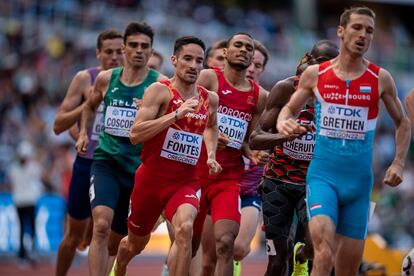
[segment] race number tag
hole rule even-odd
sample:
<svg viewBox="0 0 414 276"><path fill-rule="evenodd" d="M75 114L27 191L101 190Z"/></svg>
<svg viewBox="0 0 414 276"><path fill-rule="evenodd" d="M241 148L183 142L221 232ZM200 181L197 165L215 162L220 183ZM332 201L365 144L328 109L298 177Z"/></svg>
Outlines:
<svg viewBox="0 0 414 276"><path fill-rule="evenodd" d="M242 119L232 116L226 115L221 113L217 113L218 129L220 132L228 136L230 141L227 146L237 149L241 149L244 139L246 135L248 126L248 122Z"/></svg>
<svg viewBox="0 0 414 276"><path fill-rule="evenodd" d="M288 156L296 160L310 161L312 158L315 144L315 140L316 136L315 132L307 132L307 133L291 141L284 142L283 145L283 153Z"/></svg>
<svg viewBox="0 0 414 276"><path fill-rule="evenodd" d="M114 136L125 137L129 137L129 133L130 129L133 124L136 114L137 110L134 108L118 107L112 106L108 106L106 110L105 121L105 132L109 134Z"/></svg>
<svg viewBox="0 0 414 276"><path fill-rule="evenodd" d="M202 136L197 134L179 130L171 128L169 128L166 135L160 155L165 158L176 161L192 165L196 165L201 152L202 140Z"/></svg>
<svg viewBox="0 0 414 276"><path fill-rule="evenodd" d="M364 140L367 129L368 119L368 107L357 107L344 105L334 104L327 103L327 104L322 105L321 117L320 122L320 135L335 138L353 140Z"/></svg>
<svg viewBox="0 0 414 276"><path fill-rule="evenodd" d="M103 128L104 119L103 112L104 108L104 104L102 101L97 110L91 134L91 139L95 141L98 141L100 133Z"/></svg>

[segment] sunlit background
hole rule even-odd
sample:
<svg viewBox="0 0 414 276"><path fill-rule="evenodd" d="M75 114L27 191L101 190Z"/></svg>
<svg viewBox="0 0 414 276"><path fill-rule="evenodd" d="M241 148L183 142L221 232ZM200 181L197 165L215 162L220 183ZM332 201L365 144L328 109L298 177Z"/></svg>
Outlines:
<svg viewBox="0 0 414 276"><path fill-rule="evenodd" d="M154 49L162 53L165 59L162 72L171 77L172 67L169 61L174 41L178 36L191 34L199 36L209 45L238 31L246 31L259 40L272 52L261 85L269 90L277 81L294 74L297 63L318 39L325 38L337 41L336 30L340 15L344 8L354 5L366 5L374 9L377 15L375 38L368 55L371 61L389 70L395 79L400 99L404 101L406 95L414 86L414 0L357 1L303 0L268 1L222 0L218 1L152 0L38 0L0 0L0 7L0 238L0 255L11 261L17 253L19 232L18 218L11 197L11 184L8 176L11 165L16 159L17 151L22 142L27 142L34 147L32 156L47 176L37 180L40 193L37 201L36 240L33 256L49 256L52 263L64 229L63 221L73 160L75 156L74 143L67 134L54 135L52 129L53 120L70 82L77 71L96 65L95 52L97 34L107 28L115 28L122 32L129 21L147 21L155 30ZM394 155L394 127L389 117L381 116L378 125L374 156L375 186L372 198L377 204L369 225L369 232L379 234L387 243L387 248L405 250L414 246L414 182L413 153L409 155L403 182L398 188L387 188L382 182L383 175ZM157 246L168 248L168 241L161 230ZM265 260L264 248L253 252ZM32 242L27 234L27 247ZM260 246L260 236L257 240Z"/></svg>

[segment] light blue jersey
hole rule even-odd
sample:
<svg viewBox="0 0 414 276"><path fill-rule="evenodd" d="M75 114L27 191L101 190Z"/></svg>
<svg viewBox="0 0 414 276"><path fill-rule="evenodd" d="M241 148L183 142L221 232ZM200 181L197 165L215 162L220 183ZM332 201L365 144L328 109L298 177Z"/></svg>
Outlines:
<svg viewBox="0 0 414 276"><path fill-rule="evenodd" d="M372 161L372 153L374 134L379 107L378 76L380 68L371 63L365 72L355 80L345 81L338 78L333 70L329 61L319 65L319 73L317 91L315 91L315 114L316 136L314 155L309 167L307 177L307 202L310 216L323 215L330 217L337 227L337 233L356 239L365 239L368 219L370 196L373 184Z"/></svg>

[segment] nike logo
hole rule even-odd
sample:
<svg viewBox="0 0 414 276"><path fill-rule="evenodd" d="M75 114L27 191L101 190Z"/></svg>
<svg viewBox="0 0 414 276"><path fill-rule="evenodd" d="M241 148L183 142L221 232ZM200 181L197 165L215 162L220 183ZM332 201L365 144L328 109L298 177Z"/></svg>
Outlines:
<svg viewBox="0 0 414 276"><path fill-rule="evenodd" d="M113 93L117 91L118 90L120 89L117 87L114 88L110 91Z"/></svg>
<svg viewBox="0 0 414 276"><path fill-rule="evenodd" d="M178 100L173 100L173 103L177 105L181 103L182 103L184 102L180 99L176 99Z"/></svg>
<svg viewBox="0 0 414 276"><path fill-rule="evenodd" d="M194 195L185 195L186 198L194 198L198 199L198 197Z"/></svg>
<svg viewBox="0 0 414 276"><path fill-rule="evenodd" d="M225 95L232 93L232 91L230 90L222 90L222 93Z"/></svg>
<svg viewBox="0 0 414 276"><path fill-rule="evenodd" d="M254 201L252 202L253 206L254 206L258 208L261 208L261 205L256 201Z"/></svg>
<svg viewBox="0 0 414 276"><path fill-rule="evenodd" d="M130 222L130 223L133 227L138 228L140 228L140 226L135 224L131 221Z"/></svg>

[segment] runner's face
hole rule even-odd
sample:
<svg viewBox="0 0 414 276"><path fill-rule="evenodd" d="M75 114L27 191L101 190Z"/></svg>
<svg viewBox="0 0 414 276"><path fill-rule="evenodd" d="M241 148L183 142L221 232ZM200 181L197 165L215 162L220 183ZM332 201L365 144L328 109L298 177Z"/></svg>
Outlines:
<svg viewBox="0 0 414 276"><path fill-rule="evenodd" d="M341 26L338 27L338 35L346 51L350 52L352 55L359 56L363 56L367 51L372 41L375 27L375 23L373 18L367 15L351 14L350 19L348 23L345 28Z"/></svg>
<svg viewBox="0 0 414 276"><path fill-rule="evenodd" d="M97 58L101 65L103 69L104 70L105 70L123 65L122 64L123 55L122 52L122 45L123 43L122 38L117 38L113 39L107 39L102 41L102 46L100 50L97 50Z"/></svg>
<svg viewBox="0 0 414 276"><path fill-rule="evenodd" d="M184 82L188 84L194 84L198 78L199 74L203 67L204 55L204 51L199 45L195 44L188 44L183 46L181 50L177 54L172 56L172 62L175 69L175 75Z"/></svg>
<svg viewBox="0 0 414 276"><path fill-rule="evenodd" d="M207 64L209 68L213 67L221 69L224 69L225 61L224 52L223 48L221 48L213 51L212 55L209 58L208 56L208 60Z"/></svg>
<svg viewBox="0 0 414 276"><path fill-rule="evenodd" d="M162 62L160 58L159 57L155 55L151 55L151 58L150 56L147 66L148 64L148 67L158 71L161 69Z"/></svg>
<svg viewBox="0 0 414 276"><path fill-rule="evenodd" d="M253 39L246 35L240 34L234 36L231 40L228 46L224 51L227 61L231 67L241 70L245 69L251 64L253 57L254 52L254 48Z"/></svg>
<svg viewBox="0 0 414 276"><path fill-rule="evenodd" d="M261 76L264 71L264 64L265 58L263 54L259 51L255 50L254 56L252 62L247 69L246 74L246 78L250 79L256 82L259 82Z"/></svg>
<svg viewBox="0 0 414 276"><path fill-rule="evenodd" d="M127 39L123 49L125 56L125 62L129 64L133 67L138 67L138 68L146 66L150 57L152 54L151 40L150 37L144 34L137 34L133 35L129 35Z"/></svg>

